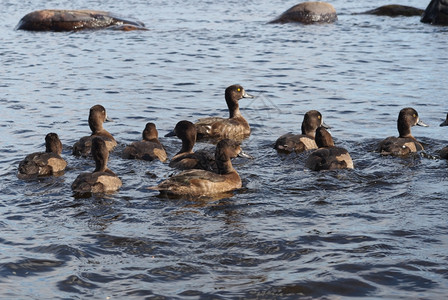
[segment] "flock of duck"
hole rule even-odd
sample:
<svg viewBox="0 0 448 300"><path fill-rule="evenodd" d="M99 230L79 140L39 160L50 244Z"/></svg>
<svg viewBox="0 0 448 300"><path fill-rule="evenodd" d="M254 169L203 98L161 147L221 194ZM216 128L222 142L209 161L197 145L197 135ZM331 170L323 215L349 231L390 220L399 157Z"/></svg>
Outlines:
<svg viewBox="0 0 448 300"><path fill-rule="evenodd" d="M242 187L241 178L233 167L231 159L238 156L250 157L242 151L240 142L250 135L250 126L239 110L239 100L245 98L254 98L239 85L231 85L225 91L225 98L229 112L229 118L212 117L200 119L194 124L189 121L183 120L177 123L173 131L165 136L176 136L183 142L180 151L171 158L169 166L183 171L168 178L156 186L148 188L158 191L162 194L178 196L200 196L228 192ZM92 132L90 136L83 137L73 145L72 152L74 156L92 157L95 162L94 172L81 173L70 186L74 192L79 194L111 192L118 190L122 185L120 178L107 167L109 154L118 144L111 134L103 128L103 123L108 120L105 108L101 105L96 105L90 108L88 123ZM313 109L305 114L301 127L301 134L288 133L279 137L273 147L279 152L288 153L309 151L305 166L312 170L353 169L354 165L349 153L346 149L335 146L331 134L327 131L329 127L324 123L321 113ZM62 145L57 133L48 133L45 138L46 151L29 154L18 166L18 178L53 175L64 171L68 163L61 157ZM399 113L397 124L399 137L389 137L380 142L377 150L383 155L391 155L400 156L423 150L423 146L411 135L411 126L428 126L419 119L417 111L412 108L403 108ZM134 142L125 147L121 155L123 159L158 160L165 162L168 157L164 148L158 139L158 134L155 124L147 123L142 134L142 140ZM217 143L214 156L206 150L192 151L197 140L208 140ZM448 145L440 153L440 158L448 158ZM439 126L448 126L448 114L447 119Z"/></svg>

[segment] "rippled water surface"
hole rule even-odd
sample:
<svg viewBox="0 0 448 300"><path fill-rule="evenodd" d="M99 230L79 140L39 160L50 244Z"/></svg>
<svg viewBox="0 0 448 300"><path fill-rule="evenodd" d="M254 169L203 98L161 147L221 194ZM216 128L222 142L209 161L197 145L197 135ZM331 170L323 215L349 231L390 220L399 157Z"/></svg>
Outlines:
<svg viewBox="0 0 448 300"><path fill-rule="evenodd" d="M86 1L5 1L1 2L0 55L0 175L0 299L112 299L173 298L184 299L235 298L258 299L281 298L337 298L442 299L448 294L448 248L447 161L438 159L438 150L448 144L447 129L438 126L447 113L448 28L421 24L418 17L393 18L351 14L384 5L383 1L331 1L339 13L339 21L331 25L269 25L265 23L298 2L290 1ZM181 119L195 120L208 115L227 116L223 89L238 82L258 98L241 101L241 111L252 126L252 135L242 145L255 159L236 159L233 164L243 178L243 188L223 198L191 199L164 199L147 189L175 172L165 164L122 160L119 153L127 144L140 138L145 122L155 122L170 157L180 149L179 140L163 137ZM105 125L120 144L110 158L109 167L121 177L124 186L118 193L82 198L74 197L69 187L79 173L94 168L92 161L71 156L73 142L89 133L87 114L93 104L103 104L114 122ZM318 173L304 168L305 154L284 156L271 149L276 138L289 131L298 132L305 111L318 109L331 129L336 143L350 150L356 170ZM107 10L144 21L150 31L120 32L106 30L71 33L34 33L13 30L23 14L42 8L86 8ZM396 134L396 120L400 108L413 106L430 128L414 127L412 132L425 146L427 153L404 158L382 157L373 150L380 139ZM70 165L63 176L20 181L16 176L17 165L26 154L44 150L44 138L47 132L57 132L64 145L63 155ZM411 0L400 3L425 8L428 1ZM197 148L213 146L198 143Z"/></svg>

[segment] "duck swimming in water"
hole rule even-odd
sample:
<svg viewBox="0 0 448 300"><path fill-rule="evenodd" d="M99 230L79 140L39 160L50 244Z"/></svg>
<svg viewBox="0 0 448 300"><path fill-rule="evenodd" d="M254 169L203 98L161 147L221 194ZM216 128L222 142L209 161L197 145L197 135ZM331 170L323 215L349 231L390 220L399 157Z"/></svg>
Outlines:
<svg viewBox="0 0 448 300"><path fill-rule="evenodd" d="M48 133L45 138L45 144L46 148L45 152L38 152L27 155L24 160L19 163L18 172L17 176L22 179L31 177L36 176L40 176L53 175L61 172L65 170L67 163L61 156L62 150L62 144L57 134L55 133Z"/></svg>
<svg viewBox="0 0 448 300"><path fill-rule="evenodd" d="M247 93L241 85L231 85L225 89L225 98L229 112L229 118L212 117L199 119L195 124L197 131L198 140L205 139L211 139L218 140L226 138L230 139L241 140L248 137L251 131L249 124L241 114L239 108L239 100L245 98L253 98L255 97Z"/></svg>
<svg viewBox="0 0 448 300"><path fill-rule="evenodd" d="M416 110L412 108L408 107L401 110L398 117L397 124L399 135L398 137L389 137L379 143L378 150L382 155L389 155L400 156L423 150L423 146L412 136L411 131L411 127L416 125L425 127L429 126L420 120L419 116Z"/></svg>
<svg viewBox="0 0 448 300"><path fill-rule="evenodd" d="M320 112L316 110L312 110L305 113L303 121L301 127L302 134L297 134L289 133L285 134L278 138L275 144L274 148L280 152L284 152L288 153L295 152L299 153L308 150L317 149L318 147L315 140L316 129L320 127L329 128L323 121L323 118Z"/></svg>
<svg viewBox="0 0 448 300"><path fill-rule="evenodd" d="M183 170L192 169L200 169L217 172L217 168L213 154L205 150L192 151L196 141L197 133L196 128L192 122L184 120L178 122L172 132L168 133L165 137L176 136L182 140L182 146L180 150L170 161L169 166L175 168Z"/></svg>
<svg viewBox="0 0 448 300"><path fill-rule="evenodd" d="M318 147L318 149L314 150L309 156L306 162L306 166L310 169L316 171L326 170L341 169L353 169L354 167L353 162L350 155L346 149L340 147L336 147L332 138L331 134L323 127L319 127L316 131L316 135L315 139Z"/></svg>
<svg viewBox="0 0 448 300"><path fill-rule="evenodd" d="M167 155L165 150L163 146L158 139L158 132L154 123L147 123L142 133L142 140L134 142L129 145L123 150L122 157L125 159L138 159L143 160L152 161L157 159L163 162L167 160Z"/></svg>
<svg viewBox="0 0 448 300"><path fill-rule="evenodd" d="M242 187L241 179L239 175L232 165L231 158L235 157L242 154L241 146L238 142L228 139L224 139L219 142L216 147L215 158L218 170L218 173L196 169L183 171L162 182L157 186L148 189L158 190L162 195L181 196L205 196L215 194L228 192Z"/></svg>
<svg viewBox="0 0 448 300"><path fill-rule="evenodd" d="M95 105L90 108L88 121L89 125L92 132L90 136L83 137L77 142L73 145L73 149L72 153L76 156L89 156L91 152L92 139L95 137L100 137L105 141L107 149L111 151L116 147L117 143L113 137L108 131L103 128L103 123L110 120L107 116L105 108L101 105Z"/></svg>
<svg viewBox="0 0 448 300"><path fill-rule="evenodd" d="M93 158L96 166L94 171L90 173L82 173L76 178L71 187L73 191L80 194L89 193L98 193L113 192L117 190L122 186L122 182L118 176L107 167L107 165L109 154L105 141L100 137L94 137L92 140L92 144L91 149Z"/></svg>

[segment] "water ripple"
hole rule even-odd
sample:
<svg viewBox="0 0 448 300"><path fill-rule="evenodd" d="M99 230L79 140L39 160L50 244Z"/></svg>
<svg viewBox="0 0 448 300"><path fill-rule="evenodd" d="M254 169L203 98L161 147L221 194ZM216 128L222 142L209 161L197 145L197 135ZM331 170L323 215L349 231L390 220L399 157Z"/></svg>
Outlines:
<svg viewBox="0 0 448 300"><path fill-rule="evenodd" d="M104 9L141 19L151 30L142 32L91 31L68 33L14 31L14 27L24 14L41 8L37 2L3 1L0 53L2 65L0 88L1 121L0 174L1 251L0 266L2 288L0 299L101 298L219 299L240 298L250 299L419 298L444 298L448 287L446 206L447 162L439 158L441 148L448 144L446 128L438 126L445 117L447 88L441 80L446 77L446 28L421 24L417 18L391 18L351 14L383 5L378 1L333 1L340 18L335 24L308 26L297 24L273 25L266 23L288 8L282 0L263 4L237 1L197 3L193 1L147 2L139 1L104 3ZM257 98L240 100L240 109L251 125L252 134L241 146L256 159L235 159L233 164L243 180L243 188L231 193L198 199L165 199L146 189L175 173L166 163L122 160L121 152L127 144L139 139L145 123L154 121L170 158L181 148L179 139L162 137L181 119L193 121L206 116L228 116L223 89L237 82ZM124 183L120 192L77 199L71 191L71 184L79 173L95 169L93 160L71 156L72 144L90 132L87 119L90 106L103 103L113 121L103 125L119 142L109 159L109 168L119 175ZM284 155L273 150L274 141L285 132L299 133L305 111L317 108L330 126L336 144L349 150L356 169L315 173L304 167L308 153ZM17 167L26 154L44 150L44 136L49 132L59 133L68 167L62 176L21 180L16 177ZM429 128L412 127L412 133L425 146L425 153L402 158L381 156L375 149L381 139L397 135L396 120L400 108L413 105ZM48 7L90 7L85 0L66 2L47 1ZM213 149L215 145L199 143L194 147ZM422 3L413 0L407 4L421 8Z"/></svg>

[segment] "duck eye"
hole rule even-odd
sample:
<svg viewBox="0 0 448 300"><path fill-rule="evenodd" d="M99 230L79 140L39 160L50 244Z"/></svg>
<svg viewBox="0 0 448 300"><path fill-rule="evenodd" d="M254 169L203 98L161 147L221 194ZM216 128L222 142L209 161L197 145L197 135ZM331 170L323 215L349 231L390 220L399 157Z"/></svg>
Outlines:
<svg viewBox="0 0 448 300"><path fill-rule="evenodd" d="M321 116L318 116L319 121L321 118Z"/></svg>
<svg viewBox="0 0 448 300"><path fill-rule="evenodd" d="M413 114L413 117L416 118L418 116L415 114Z"/></svg>
<svg viewBox="0 0 448 300"><path fill-rule="evenodd" d="M242 90L239 88L237 88L237 91L240 92Z"/></svg>

